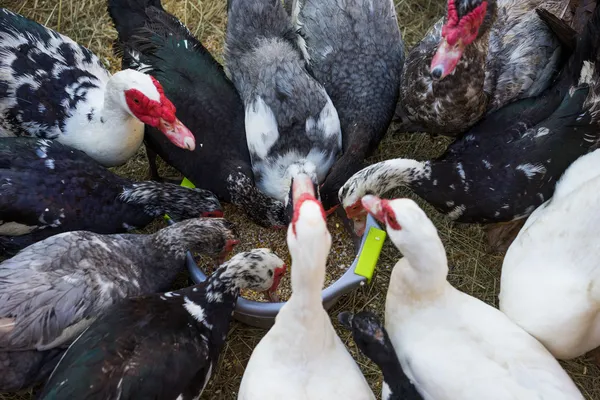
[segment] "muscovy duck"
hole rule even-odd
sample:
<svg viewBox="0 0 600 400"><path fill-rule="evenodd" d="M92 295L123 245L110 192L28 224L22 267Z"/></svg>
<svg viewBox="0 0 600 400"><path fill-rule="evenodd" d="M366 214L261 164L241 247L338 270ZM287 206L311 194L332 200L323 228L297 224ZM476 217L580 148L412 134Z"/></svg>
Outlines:
<svg viewBox="0 0 600 400"><path fill-rule="evenodd" d="M600 135L600 40L600 10L596 9L579 39L576 48L558 80L540 96L515 102L486 117L462 137L451 144L445 153L437 159L423 162L409 159L395 159L374 164L358 172L346 182L339 192L340 199L349 217L355 218L357 231L362 232L366 215L360 204L361 197L368 193L379 195L404 184L441 212L456 221L474 223L508 221L525 217L552 195L556 182L569 165L596 144Z"/></svg>
<svg viewBox="0 0 600 400"><path fill-rule="evenodd" d="M386 300L385 326L405 373L426 398L441 400L471 400L488 399L492 400L523 399L583 400L583 397L569 376L546 348L497 309L454 288L447 281L448 268L445 250L435 226L415 202L409 199L382 200L370 195L362 198L363 206L385 226L391 240L404 256L393 268Z"/></svg>
<svg viewBox="0 0 600 400"><path fill-rule="evenodd" d="M400 80L404 59L403 45L393 2L386 0L349 0L342 3L336 0L296 0L293 13L301 40L306 42L307 61L314 76L323 85L337 110L341 126L343 155L334 163L320 190L321 199L326 210L338 205L337 192L347 179L364 166L364 161L377 147L389 127L397 103Z"/></svg>
<svg viewBox="0 0 600 400"><path fill-rule="evenodd" d="M492 112L515 100L540 95L551 83L570 51L561 45L562 39L536 14L535 8L543 8L561 17L570 6L572 0L448 0L447 15L432 27L423 39L408 53L403 72L398 107L396 115L401 124L398 131L422 131L453 136L460 135L479 120L488 112Z"/></svg>
<svg viewBox="0 0 600 400"><path fill-rule="evenodd" d="M56 141L32 138L0 138L0 253L13 254L24 247L58 233L77 230L87 230L99 233L118 233L145 226L154 219L167 213L176 220L210 216L221 217L223 213L217 198L208 190L190 189L172 184L153 182L135 182L117 175L97 163L83 152L68 147Z"/></svg>
<svg viewBox="0 0 600 400"><path fill-rule="evenodd" d="M173 145L156 129L147 126L145 141L153 177L158 178L155 162L156 154L181 172L197 187L210 190L223 201L236 204L256 222L263 226L283 227L289 223L282 203L264 194L255 186L251 163L245 136L243 104L234 86L226 76L221 66L177 18L163 10L159 0L109 0L108 9L119 35L118 48L123 54L123 66L151 73L162 82L165 92L177 107L179 116L192 130L196 138L197 147L191 152L182 150Z"/></svg>
<svg viewBox="0 0 600 400"><path fill-rule="evenodd" d="M166 400L185 399L198 399L206 386L216 365L227 335L231 318L240 289L276 291L279 280L285 271L285 265L281 259L266 249L258 249L243 253L239 253L216 270L204 283L172 292L128 299L112 307L72 344L53 373L39 399L96 399L117 398L142 399L157 398Z"/></svg>
<svg viewBox="0 0 600 400"><path fill-rule="evenodd" d="M161 131L166 140L183 149L193 150L195 146L194 135L176 118L174 106L164 94L161 84L152 77L133 70L121 71L112 76L93 53L69 38L9 10L0 8L0 136L30 136L58 140L65 144L83 151L104 166L115 166L125 163L139 148L143 140L145 123L155 127Z"/></svg>
<svg viewBox="0 0 600 400"><path fill-rule="evenodd" d="M247 143L257 186L266 194L282 202L288 202L291 190L291 179L298 174L308 174L316 185L322 183L341 150L342 140L340 123L336 109L322 85L310 75L292 22L280 0L229 0L228 5L228 18L225 51L226 70L240 94L245 108L245 123Z"/></svg>
<svg viewBox="0 0 600 400"><path fill-rule="evenodd" d="M179 222L148 235L126 234L103 235L85 231L68 232L56 235L28 247L0 265L0 351L34 350L47 350L69 342L110 305L126 297L136 296L166 290L185 265L185 257L188 250L217 257L221 263L236 243L231 224L224 219L201 218Z"/></svg>
<svg viewBox="0 0 600 400"><path fill-rule="evenodd" d="M600 149L579 158L570 166L557 184L553 197L533 212L509 249L503 262L499 303L500 310L543 344L558 359L569 359L578 357L600 346L600 248L597 241L600 201Z"/></svg>
<svg viewBox="0 0 600 400"><path fill-rule="evenodd" d="M293 220L287 230L287 241L292 260L291 276L292 294L276 316L275 323L253 351L244 373L238 395L238 400L313 399L334 399L359 400L375 399L363 375L335 331L328 315L323 306L321 294L324 285L326 261L331 245L331 236L327 229L325 212L320 202L315 198L314 181L307 175L300 175L293 179L292 186Z"/></svg>
<svg viewBox="0 0 600 400"><path fill-rule="evenodd" d="M391 341L387 332L377 316L370 312L363 311L356 314L348 312L343 312L338 315L338 320L343 326L351 331L354 340L358 348L381 369L383 376L382 400L422 400L423 398L419 393L403 371Z"/></svg>

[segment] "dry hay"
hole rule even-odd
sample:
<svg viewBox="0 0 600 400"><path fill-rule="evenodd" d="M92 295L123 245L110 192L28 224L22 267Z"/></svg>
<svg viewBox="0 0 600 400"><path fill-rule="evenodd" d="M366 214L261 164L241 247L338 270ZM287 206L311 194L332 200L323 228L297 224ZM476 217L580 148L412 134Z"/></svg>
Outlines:
<svg viewBox="0 0 600 400"><path fill-rule="evenodd" d="M112 71L119 70L120 62L112 56L111 44L116 35L106 11L105 0L2 0L2 5L56 29L91 49L105 61ZM458 288L490 304L497 305L501 261L501 257L486 254L482 231L479 226L455 224L440 216L430 207L416 199L431 217L438 228L448 253L450 269L449 281ZM250 327L239 323L232 323L229 333L229 339L223 351L222 359L216 372L203 395L203 399L236 399L240 379L252 350L264 334L264 330ZM170 0L164 2L165 8L177 15L217 58L222 61L221 53L226 19L225 0ZM397 250L388 242L384 247L378 266L377 272L371 284L343 297L330 314L335 322L338 311L367 309L383 315L384 302L391 269L399 257ZM411 47L444 12L445 0L397 0L396 4L401 28L406 45ZM378 153L372 158L372 162L400 156L408 156L420 159L428 158L439 154L449 142L446 138L432 138L427 135L390 135L385 140ZM588 399L600 400L600 370L582 358L563 364ZM381 391L381 373L366 357L359 354L347 332L339 330L340 335L355 357L376 394ZM120 174L139 179L148 179L147 163L142 150L130 162L116 170ZM30 399L30 391L13 395L0 395L0 400ZM286 257L285 244L280 243L279 256ZM163 166L163 172L174 176L178 173ZM409 191L400 191L399 194L415 198ZM162 222L157 222L152 229L161 226ZM228 214L236 218L229 207ZM352 244L348 242L348 249L352 249Z"/></svg>

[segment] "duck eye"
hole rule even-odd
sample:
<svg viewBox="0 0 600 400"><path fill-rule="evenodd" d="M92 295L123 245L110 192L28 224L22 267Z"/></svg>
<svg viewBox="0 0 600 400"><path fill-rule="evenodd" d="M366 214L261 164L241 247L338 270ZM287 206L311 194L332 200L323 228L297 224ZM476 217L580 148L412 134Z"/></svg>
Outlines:
<svg viewBox="0 0 600 400"><path fill-rule="evenodd" d="M135 98L133 101L135 102L133 103L139 104L140 103L139 99Z"/></svg>

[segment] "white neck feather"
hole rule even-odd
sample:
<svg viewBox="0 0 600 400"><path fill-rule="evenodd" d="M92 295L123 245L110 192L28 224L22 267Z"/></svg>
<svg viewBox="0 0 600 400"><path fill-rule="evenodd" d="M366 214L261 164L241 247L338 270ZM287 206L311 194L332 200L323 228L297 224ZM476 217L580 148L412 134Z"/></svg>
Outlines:
<svg viewBox="0 0 600 400"><path fill-rule="evenodd" d="M404 184L409 184L414 180L429 179L431 175L431 168L428 162L422 162L411 159L400 159L393 159L377 163L365 168L352 176L340 190L340 193L347 193L347 197L344 200L344 207L348 206L352 204L368 193L373 193L378 195L382 195L387 192Z"/></svg>
<svg viewBox="0 0 600 400"><path fill-rule="evenodd" d="M444 247L437 233L421 232L417 235L413 235L410 242L402 242L394 240L393 233L389 236L404 256L395 266L392 272L388 292L388 299L391 294L396 302L405 306L434 301L444 294L449 285L447 281L448 268L446 255Z"/></svg>
<svg viewBox="0 0 600 400"><path fill-rule="evenodd" d="M141 145L144 137L144 124L131 114L126 104L124 93L125 89L139 85L140 80L148 80L150 79L137 71L125 70L116 74L109 79L105 87L88 93L88 100L67 122L65 131L69 133L62 135L58 140L67 145L82 150L101 164L108 167L121 165L134 155ZM137 75L142 75L141 79Z"/></svg>

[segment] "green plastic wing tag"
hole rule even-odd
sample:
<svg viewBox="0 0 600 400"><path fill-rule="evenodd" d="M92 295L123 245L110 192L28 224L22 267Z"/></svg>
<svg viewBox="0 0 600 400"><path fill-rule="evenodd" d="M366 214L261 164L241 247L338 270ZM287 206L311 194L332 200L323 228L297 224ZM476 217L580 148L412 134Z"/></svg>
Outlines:
<svg viewBox="0 0 600 400"><path fill-rule="evenodd" d="M364 243L358 257L358 261L354 271L358 275L365 277L369 283L372 278L376 265L386 237L386 232L377 228L371 227L368 232Z"/></svg>

